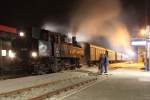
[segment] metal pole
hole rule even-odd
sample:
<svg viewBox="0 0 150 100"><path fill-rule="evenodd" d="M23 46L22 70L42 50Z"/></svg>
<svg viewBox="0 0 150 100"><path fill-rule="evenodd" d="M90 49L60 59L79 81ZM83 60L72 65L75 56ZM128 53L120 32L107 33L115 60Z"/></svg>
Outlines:
<svg viewBox="0 0 150 100"><path fill-rule="evenodd" d="M147 50L148 62L147 61L149 70L150 68L150 25L149 27L148 33L147 36L148 34L147 38L148 36L147 43L147 47L148 45Z"/></svg>
<svg viewBox="0 0 150 100"><path fill-rule="evenodd" d="M145 64L146 62L145 66L147 71L149 71L150 69L150 65L149 67L150 63L150 58L149 60L150 56L150 45L149 41L150 37L150 26L148 24L146 27L146 38L145 36L146 40L146 44L145 48L146 52L146 60Z"/></svg>
<svg viewBox="0 0 150 100"><path fill-rule="evenodd" d="M145 47L144 60L144 67L146 72L147 70L147 41L146 36L147 32L147 28L145 28L145 32L146 31L144 36L145 44L146 42Z"/></svg>

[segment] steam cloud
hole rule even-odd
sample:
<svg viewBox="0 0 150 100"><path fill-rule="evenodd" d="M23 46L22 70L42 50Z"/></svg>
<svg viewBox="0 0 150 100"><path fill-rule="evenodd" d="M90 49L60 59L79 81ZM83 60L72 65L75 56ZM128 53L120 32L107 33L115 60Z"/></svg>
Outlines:
<svg viewBox="0 0 150 100"><path fill-rule="evenodd" d="M70 14L70 23L66 25L64 23L63 25L50 21L46 21L46 22L43 26L43 28L52 31L59 32L63 32L68 34L69 36L76 35L78 41L96 42L97 43L107 45L104 47L108 47L114 50L124 52L131 50L130 43L130 36L127 29L125 24L121 21L121 17L120 12L122 11L121 4L120 0L79 0L78 5L75 6ZM105 39L101 39L102 36Z"/></svg>
<svg viewBox="0 0 150 100"><path fill-rule="evenodd" d="M80 41L92 41L96 38L94 37L105 37L109 43L112 49L119 51L125 50L127 49L131 49L129 44L130 40L130 37L127 29L125 25L120 19L121 5L120 0L81 0L81 3L76 7L76 11L72 13L72 16L70 26L70 32L76 34L78 39L78 37L81 38ZM98 39L97 41L99 41Z"/></svg>

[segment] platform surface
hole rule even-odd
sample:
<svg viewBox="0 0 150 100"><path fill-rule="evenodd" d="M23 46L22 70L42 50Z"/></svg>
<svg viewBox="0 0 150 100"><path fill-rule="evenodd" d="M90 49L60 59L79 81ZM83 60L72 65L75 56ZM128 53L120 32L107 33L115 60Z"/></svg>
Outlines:
<svg viewBox="0 0 150 100"><path fill-rule="evenodd" d="M122 68L118 69L117 69L111 72L111 74L109 77L102 81L100 81L85 89L77 92L71 95L66 96L61 100L150 100L150 72L145 72L142 70L137 70Z"/></svg>

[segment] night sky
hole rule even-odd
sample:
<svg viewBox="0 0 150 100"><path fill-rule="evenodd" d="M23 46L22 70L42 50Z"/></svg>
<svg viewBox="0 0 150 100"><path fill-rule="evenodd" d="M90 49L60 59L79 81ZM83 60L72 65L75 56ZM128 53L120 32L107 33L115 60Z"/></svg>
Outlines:
<svg viewBox="0 0 150 100"><path fill-rule="evenodd" d="M51 21L58 24L67 26L68 24L69 26L70 18L70 13L74 11L80 2L80 0L23 0L2 0L0 4L0 24L2 24L16 27L23 26L38 26L42 25L44 21ZM122 13L122 19L127 26L129 30L130 31L134 31L134 28L140 26L141 28L143 24L144 26L145 20L144 21L145 15L145 8L146 10L145 4L146 6L145 0L121 0L123 9L121 13ZM149 13L150 11L150 10L148 11Z"/></svg>
<svg viewBox="0 0 150 100"><path fill-rule="evenodd" d="M67 23L69 20L69 12L72 10L73 6L79 0L23 0L2 0L0 4L0 23L5 24L7 24L13 26L17 26L24 25L26 26L39 25L45 20L49 19L55 22L63 23Z"/></svg>

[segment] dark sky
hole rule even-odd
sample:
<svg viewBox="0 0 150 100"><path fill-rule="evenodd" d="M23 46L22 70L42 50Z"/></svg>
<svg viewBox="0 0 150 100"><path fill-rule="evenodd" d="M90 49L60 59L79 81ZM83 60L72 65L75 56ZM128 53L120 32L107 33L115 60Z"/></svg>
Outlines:
<svg viewBox="0 0 150 100"><path fill-rule="evenodd" d="M44 21L49 20L61 25L69 25L70 17L70 12L73 12L74 10L80 2L80 0L23 0L2 0L0 4L0 23L3 24L12 26L16 27L21 26L37 26L43 24ZM146 0L121 0L122 2L123 8L122 15L122 19L126 24L127 25L129 30L133 32L133 28L137 26L141 26L144 24L145 8L145 2Z"/></svg>
<svg viewBox="0 0 150 100"><path fill-rule="evenodd" d="M37 25L41 24L44 20L49 19L55 22L64 23L69 21L69 13L77 2L79 0L23 0L2 0L0 4L0 23L5 24L16 26L25 25L25 26Z"/></svg>

